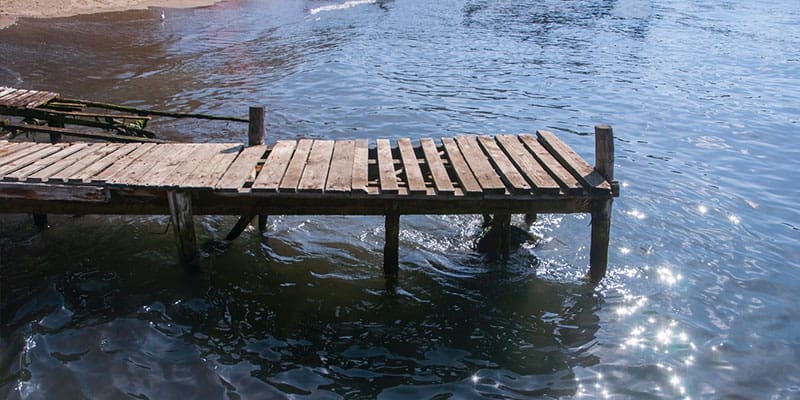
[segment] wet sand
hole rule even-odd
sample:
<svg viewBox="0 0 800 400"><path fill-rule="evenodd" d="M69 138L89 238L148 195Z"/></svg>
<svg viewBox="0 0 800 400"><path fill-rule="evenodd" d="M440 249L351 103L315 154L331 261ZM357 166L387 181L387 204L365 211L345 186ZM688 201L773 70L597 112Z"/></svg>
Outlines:
<svg viewBox="0 0 800 400"><path fill-rule="evenodd" d="M59 0L8 0L0 3L0 29L13 25L18 17L46 18L51 17L63 17L81 14L86 14L102 12L120 11L134 9L145 9L151 7L178 8L186 8L208 6L216 3L221 0L73 0L66 2Z"/></svg>

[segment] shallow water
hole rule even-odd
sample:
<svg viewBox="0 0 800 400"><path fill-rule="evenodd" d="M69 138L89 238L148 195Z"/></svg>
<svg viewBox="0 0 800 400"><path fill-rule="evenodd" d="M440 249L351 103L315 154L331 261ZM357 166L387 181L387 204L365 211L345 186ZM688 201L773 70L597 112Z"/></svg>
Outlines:
<svg viewBox="0 0 800 400"><path fill-rule="evenodd" d="M594 123L613 123L616 136L616 174L623 187L613 211L609 275L597 289L582 281L588 259L588 216L544 214L531 229L542 240L524 245L505 263L485 259L471 248L481 220L476 216L403 217L401 235L401 286L395 295L381 289L382 218L365 217L273 217L266 235L250 230L228 248L204 247L203 274L188 276L177 266L174 245L164 217L51 216L51 228L39 234L25 216L3 218L0 230L0 396L11 398L439 398L528 398L532 397L631 398L800 398L800 240L799 188L794 183L800 151L796 137L800 118L800 10L794 1L426 1L228 1L209 8L169 11L162 25L156 9L48 20L27 20L0 32L0 84L52 90L73 96L178 111L243 115L250 104L267 105L269 140L304 137L365 138L552 130L591 160ZM233 124L182 121L155 125L167 138L190 141L246 140L245 127ZM214 243L226 234L234 218L198 218L201 243Z"/></svg>

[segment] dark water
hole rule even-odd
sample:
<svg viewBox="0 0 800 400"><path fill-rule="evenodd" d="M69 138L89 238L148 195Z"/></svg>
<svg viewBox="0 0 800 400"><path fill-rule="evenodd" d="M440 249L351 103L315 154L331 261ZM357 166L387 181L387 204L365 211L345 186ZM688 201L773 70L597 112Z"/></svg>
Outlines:
<svg viewBox="0 0 800 400"><path fill-rule="evenodd" d="M163 217L51 217L52 228L39 234L26 217L4 218L0 230L0 318L0 398L529 398L533 397L618 398L800 398L800 191L796 182L800 152L800 8L796 1L404 1L348 2L236 0L197 10L168 10L164 25L153 10L49 20L27 20L0 32L0 84L53 90L73 96L170 110L243 115L250 104L267 104L269 139L306 137L365 138L552 130L591 160L594 123L613 123L617 138L617 175L624 188L613 210L609 276L598 289L584 283L589 230L587 216L544 215L531 229L543 239L517 250L508 263L487 261L470 247L480 222L478 216L403 217L401 237L401 287L396 295L381 290L382 219L365 217L272 217L268 234L248 231L227 250L207 249L201 275L187 277L177 265L172 236ZM191 141L246 140L242 125L183 122L157 125L168 138ZM235 220L225 217L198 218L201 242L222 238Z"/></svg>

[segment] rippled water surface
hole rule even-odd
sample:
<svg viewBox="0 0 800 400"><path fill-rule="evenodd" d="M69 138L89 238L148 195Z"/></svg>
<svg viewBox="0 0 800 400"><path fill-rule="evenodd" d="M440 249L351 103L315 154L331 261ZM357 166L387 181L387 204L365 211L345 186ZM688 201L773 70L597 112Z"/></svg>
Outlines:
<svg viewBox="0 0 800 400"><path fill-rule="evenodd" d="M0 33L0 84L56 91L70 96L161 109L245 116L248 105L267 105L269 140L304 137L327 138L425 137L469 133L553 131L591 161L594 123L613 123L616 135L616 174L623 187L613 209L609 275L597 289L582 280L588 264L589 218L581 215L544 215L530 228L541 240L523 245L507 262L492 261L472 250L480 222L477 216L415 216L401 219L401 286L395 294L382 290L383 220L371 217L271 217L268 232L248 231L225 250L214 245L235 222L231 217L198 217L199 238L204 244L203 274L187 275L178 266L166 217L50 216L51 228L39 233L26 216L3 217L0 227L0 398L529 398L533 397L630 398L800 398L800 212L796 179L800 147L800 8L795 1L508 1L448 0L348 1L229 0L208 8L169 11L163 24L156 9L48 20L24 20ZM188 141L246 140L245 127L233 124L180 121L153 125L167 138Z"/></svg>

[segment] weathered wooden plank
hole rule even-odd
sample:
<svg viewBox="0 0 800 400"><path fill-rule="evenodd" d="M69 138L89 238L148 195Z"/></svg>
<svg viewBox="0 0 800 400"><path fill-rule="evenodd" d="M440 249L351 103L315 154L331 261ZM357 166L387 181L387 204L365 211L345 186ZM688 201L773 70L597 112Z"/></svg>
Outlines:
<svg viewBox="0 0 800 400"><path fill-rule="evenodd" d="M88 143L76 144L69 147L79 147L79 152L69 154L50 164L50 165L31 174L27 178L27 182L41 182L49 180L50 176L72 165L83 156L82 152L88 145Z"/></svg>
<svg viewBox="0 0 800 400"><path fill-rule="evenodd" d="M589 189L593 189L610 190L610 185L601 174L594 170L590 165L565 143L559 139L553 134L547 131L537 131L539 142L552 153L555 158L563 164L565 168L573 174L583 185Z"/></svg>
<svg viewBox="0 0 800 400"><path fill-rule="evenodd" d="M454 189L452 183L443 163L439 153L433 140L429 138L423 138L420 141L427 164L431 173L435 188L438 193L447 194L454 194Z"/></svg>
<svg viewBox="0 0 800 400"><path fill-rule="evenodd" d="M43 145L35 147L36 151L27 154L21 157L15 159L1 166L0 167L0 177L2 177L9 173L29 165L37 161L61 150L67 145Z"/></svg>
<svg viewBox="0 0 800 400"><path fill-rule="evenodd" d="M445 152L449 162L455 171L460 184L460 185L466 195L483 193L480 185L470 169L459 148L455 141L451 138L442 138L443 145L445 146Z"/></svg>
<svg viewBox="0 0 800 400"><path fill-rule="evenodd" d="M352 171L352 191L355 192L368 193L368 176L369 154L368 141L365 139L355 140L354 157Z"/></svg>
<svg viewBox="0 0 800 400"><path fill-rule="evenodd" d="M223 191L237 191L242 188L247 181L255 178L256 172L256 167L258 163L263 157L267 150L267 145L259 145L246 148L240 152L238 157L233 162L228 169L216 184L215 189Z"/></svg>
<svg viewBox="0 0 800 400"><path fill-rule="evenodd" d="M526 193L530 191L531 187L520 172L516 168L500 148L494 138L486 136L479 136L478 140L485 152L489 155L489 159L492 165L500 172L501 178L508 186L512 192L519 193Z"/></svg>
<svg viewBox="0 0 800 400"><path fill-rule="evenodd" d="M214 143L208 143L206 144L199 144L194 146L194 150L183 159L178 167L168 174L162 175L161 179L152 179L151 185L163 187L179 187L180 183L188 179L197 168L202 164L212 162L213 157L222 150L230 146L228 144Z"/></svg>
<svg viewBox="0 0 800 400"><path fill-rule="evenodd" d="M575 177L568 171L532 136L528 134L519 135L519 137L526 147L536 159L561 186L566 193L579 193L583 191L582 187Z"/></svg>
<svg viewBox="0 0 800 400"><path fill-rule="evenodd" d="M48 181L58 180L65 181L69 181L70 177L82 171L86 167L90 165L97 160L119 148L121 146L116 144L95 143L90 145L88 149L82 151L80 159L76 160L74 163L49 177ZM78 182L78 180L73 180L73 182Z"/></svg>
<svg viewBox="0 0 800 400"><path fill-rule="evenodd" d="M536 160L528 151L515 135L498 135L497 139L501 146L510 157L519 170L523 172L536 191L542 193L557 193L561 190L559 185Z"/></svg>
<svg viewBox="0 0 800 400"><path fill-rule="evenodd" d="M425 182L423 178L419 163L409 138L402 138L398 140L398 145L405 173L408 186L408 190L410 194L424 194L427 192Z"/></svg>
<svg viewBox="0 0 800 400"><path fill-rule="evenodd" d="M12 99L8 101L8 105L12 107L19 107L23 106L27 103L27 99L37 95L38 92L30 90L25 90L23 94L19 95Z"/></svg>
<svg viewBox="0 0 800 400"><path fill-rule="evenodd" d="M24 95L28 92L27 91L22 89L16 89L12 92L7 94L1 98L0 99L0 104L2 104L9 107L12 107L14 99Z"/></svg>
<svg viewBox="0 0 800 400"><path fill-rule="evenodd" d="M124 171L138 159L154 149L157 145L149 143L138 145L135 149L129 153L118 159L98 173L90 178L92 183L103 183L105 182L115 175Z"/></svg>
<svg viewBox="0 0 800 400"><path fill-rule="evenodd" d="M135 185L139 184L139 178L149 173L162 160L167 157L173 152L178 151L180 145L174 144L157 145L150 151L140 157L128 167L108 179L106 183L114 185Z"/></svg>
<svg viewBox="0 0 800 400"><path fill-rule="evenodd" d="M292 140L278 140L272 149L264 165L256 178L252 187L252 191L265 191L276 192L281 181L285 173L295 149L297 142Z"/></svg>
<svg viewBox="0 0 800 400"><path fill-rule="evenodd" d="M0 87L0 100L7 95L14 92L17 89L6 87Z"/></svg>
<svg viewBox="0 0 800 400"><path fill-rule="evenodd" d="M303 171L306 166L307 160L313 144L313 140L307 139L301 139L299 142L287 168L286 172L279 186L279 191L286 192L295 192L302 176Z"/></svg>
<svg viewBox="0 0 800 400"><path fill-rule="evenodd" d="M236 159L244 147L242 144L229 144L217 152L210 161L206 163L202 163L180 185L182 188L213 189L221 178L225 174Z"/></svg>
<svg viewBox="0 0 800 400"><path fill-rule="evenodd" d="M398 182L394 166L394 162L391 150L389 139L377 139L377 153L380 189L382 193L398 193Z"/></svg>
<svg viewBox="0 0 800 400"><path fill-rule="evenodd" d="M352 140L341 140L335 142L330 168L325 188L325 192L350 192L351 190L355 151L355 142Z"/></svg>
<svg viewBox="0 0 800 400"><path fill-rule="evenodd" d="M460 135L455 139L466 161L479 183L485 193L505 193L506 189L500 177L494 169L484 153L481 150L474 135Z"/></svg>
<svg viewBox="0 0 800 400"><path fill-rule="evenodd" d="M31 164L8 174L4 178L4 180L11 181L24 181L31 175L49 167L68 156L79 151L88 146L88 144L74 144L76 145L69 146L60 151L38 160Z"/></svg>
<svg viewBox="0 0 800 400"><path fill-rule="evenodd" d="M145 173L138 176L128 183L130 185L153 187L157 187L161 186L161 181L168 177L198 148L205 146L202 144L188 143L180 144L170 145L171 149L153 165L150 170Z"/></svg>
<svg viewBox="0 0 800 400"><path fill-rule="evenodd" d="M37 94L28 98L23 106L27 108L33 108L40 105L50 101L51 100L56 97L56 94L51 92L38 92Z"/></svg>
<svg viewBox="0 0 800 400"><path fill-rule="evenodd" d="M298 191L307 192L323 192L324 190L334 147L334 141L330 140L315 140L301 179L298 186Z"/></svg>
<svg viewBox="0 0 800 400"><path fill-rule="evenodd" d="M65 201L72 202L106 202L108 199L106 192L103 187L91 186L65 185L44 184L18 183L4 183L0 182L0 197L6 201L13 199L19 199L27 201L36 201L61 202Z"/></svg>
<svg viewBox="0 0 800 400"><path fill-rule="evenodd" d="M92 162L87 166L79 171L74 173L68 178L70 182L88 182L90 178L104 170L125 156L137 149L141 144L131 143L130 144L121 145L121 146L109 153L101 156L98 160Z"/></svg>
<svg viewBox="0 0 800 400"><path fill-rule="evenodd" d="M37 144L33 142L8 142L0 146L0 165L3 165L4 163L9 162L13 154L24 149L33 147Z"/></svg>

